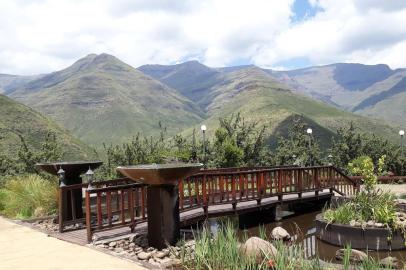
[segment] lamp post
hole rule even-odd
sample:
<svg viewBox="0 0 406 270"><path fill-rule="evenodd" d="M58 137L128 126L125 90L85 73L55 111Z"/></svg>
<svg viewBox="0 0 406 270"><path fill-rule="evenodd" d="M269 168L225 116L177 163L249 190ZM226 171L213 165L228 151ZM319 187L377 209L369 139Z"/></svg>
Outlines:
<svg viewBox="0 0 406 270"><path fill-rule="evenodd" d="M293 165L297 164L296 163L296 157L297 157L294 153L292 156L293 161Z"/></svg>
<svg viewBox="0 0 406 270"><path fill-rule="evenodd" d="M206 159L206 148L205 133L207 128L206 125L201 125L201 129L203 138L203 154L204 158L203 162L204 164L204 168L207 168Z"/></svg>
<svg viewBox="0 0 406 270"><path fill-rule="evenodd" d="M400 138L400 143L401 153L401 157L403 157L403 140L405 132L404 130L400 130L399 132Z"/></svg>
<svg viewBox="0 0 406 270"><path fill-rule="evenodd" d="M312 163L312 159L311 148L311 140L312 132L313 132L311 128L308 128L306 131L309 136L309 162L311 167Z"/></svg>
<svg viewBox="0 0 406 270"><path fill-rule="evenodd" d="M332 166L332 159L333 157L330 153L327 158L328 158L328 159L329 164L327 165Z"/></svg>
<svg viewBox="0 0 406 270"><path fill-rule="evenodd" d="M93 188L92 186L92 182L94 178L94 173L91 169L90 166L88 170L85 174L88 182L88 189L92 189Z"/></svg>
<svg viewBox="0 0 406 270"><path fill-rule="evenodd" d="M59 180L59 186L61 187L66 186L65 181L65 172L62 168L61 166L57 173Z"/></svg>

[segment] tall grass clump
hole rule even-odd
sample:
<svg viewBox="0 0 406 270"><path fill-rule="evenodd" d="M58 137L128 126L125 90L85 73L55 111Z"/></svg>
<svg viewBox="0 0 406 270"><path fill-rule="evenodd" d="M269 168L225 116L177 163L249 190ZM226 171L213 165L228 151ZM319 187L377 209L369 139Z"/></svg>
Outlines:
<svg viewBox="0 0 406 270"><path fill-rule="evenodd" d="M231 222L226 222L224 225L220 227L215 235L212 235L209 229L204 226L200 232L195 233L195 242L196 242L194 254L187 254L183 253L182 260L183 264L186 269L200 270L219 269L244 269L251 270L258 269L255 258L242 256L239 250L239 243L236 231Z"/></svg>
<svg viewBox="0 0 406 270"><path fill-rule="evenodd" d="M13 218L24 218L35 217L52 214L56 213L58 198L58 190L57 183L45 179L38 175L30 174L31 175L16 176L8 180L4 186L0 191L0 209L3 215Z"/></svg>

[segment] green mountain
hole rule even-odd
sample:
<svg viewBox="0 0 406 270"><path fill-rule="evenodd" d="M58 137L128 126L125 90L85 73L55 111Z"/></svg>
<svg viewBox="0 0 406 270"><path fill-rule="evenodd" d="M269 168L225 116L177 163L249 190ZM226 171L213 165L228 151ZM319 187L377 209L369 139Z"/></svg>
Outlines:
<svg viewBox="0 0 406 270"><path fill-rule="evenodd" d="M9 156L16 156L17 152L21 145L21 141L19 135L23 137L27 144L35 149L39 149L44 141L44 139L49 132L54 133L61 145L65 160L90 159L94 158L95 154L93 150L61 128L57 124L30 108L10 99L4 95L0 95L0 153Z"/></svg>
<svg viewBox="0 0 406 270"><path fill-rule="evenodd" d="M352 113L313 99L296 91L292 91L290 87L280 82L279 78L267 71L254 66L243 66L230 69L214 69L215 75L210 75L207 81L209 81L208 87L200 90L205 93L203 98L198 98L194 95L189 95L192 100L196 99L197 104L207 113L208 117L204 122L209 127L208 134L218 126L218 117L225 117L240 112L248 122L255 122L269 126L271 133L276 134L286 133L289 125L294 117L302 117L315 131L314 135L321 141L322 145L326 147L338 128L353 122L364 131L376 133L393 139L396 135L396 131L390 126L375 120ZM162 74L158 77L149 69L147 74L161 80L168 77ZM190 134L192 129L188 129L184 134ZM198 84L202 84L206 79L202 79ZM147 72L144 67L139 69ZM184 85L181 89L188 89ZM194 128L199 128L196 124Z"/></svg>
<svg viewBox="0 0 406 270"><path fill-rule="evenodd" d="M169 134L177 133L193 124L201 122L206 115L198 106L175 90L122 62L113 56L106 54L92 54L81 59L66 69L45 75L36 80L31 81L23 87L10 93L11 97L41 112L56 121L82 140L99 148L103 142L113 142L118 143L128 140L139 132L145 135L157 134L160 129L160 123L166 128Z"/></svg>
<svg viewBox="0 0 406 270"><path fill-rule="evenodd" d="M341 63L324 66L306 68L297 70L285 71L275 71L267 70L267 72L278 78L279 81L288 85L297 91L338 107L367 116L384 120L402 125L406 124L404 119L405 111L403 104L405 100L406 94L405 80L406 76L406 69L391 70L387 65L375 65L347 64Z"/></svg>

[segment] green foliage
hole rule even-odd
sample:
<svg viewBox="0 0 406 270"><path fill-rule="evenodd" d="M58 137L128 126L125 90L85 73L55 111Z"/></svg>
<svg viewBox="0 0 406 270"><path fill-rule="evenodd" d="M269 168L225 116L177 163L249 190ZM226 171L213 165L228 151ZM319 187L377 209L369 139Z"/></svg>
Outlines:
<svg viewBox="0 0 406 270"><path fill-rule="evenodd" d="M1 156L5 157L9 160L13 161L17 159L17 154L21 146L23 140L28 145L30 150L34 152L39 151L43 148L45 141L52 133L57 139L58 144L63 151L63 159L65 160L93 158L95 155L93 150L80 141L73 137L65 130L60 127L55 123L32 109L2 95L0 95L0 150Z"/></svg>
<svg viewBox="0 0 406 270"><path fill-rule="evenodd" d="M373 162L371 158L367 156L362 156L355 159L347 165L351 173L362 176L362 181L367 191L367 192L371 192L374 188L377 183L377 175L375 175L374 163ZM383 157L379 158L377 172L379 176L382 173L383 167L385 163L385 156L381 156Z"/></svg>
<svg viewBox="0 0 406 270"><path fill-rule="evenodd" d="M34 216L42 216L56 213L57 206L58 187L56 182L47 180L38 175L29 174L27 175L16 176L7 181L4 187L0 191L0 209L5 216L16 218L28 218Z"/></svg>
<svg viewBox="0 0 406 270"><path fill-rule="evenodd" d="M213 167L227 167L263 165L269 163L270 155L269 157L270 152L265 142L265 134L266 128L265 126L259 129L257 123L246 123L239 113L227 118L220 118L220 127L216 130L212 153L209 159L210 162Z"/></svg>
<svg viewBox="0 0 406 270"><path fill-rule="evenodd" d="M352 220L362 222L373 221L393 226L396 216L396 212L395 195L391 193L376 189L377 177L375 173L375 169L371 157L363 156L351 161L348 166L353 174L362 175L362 179L364 184L364 189L357 193L354 199L341 205L335 209L327 209L323 214L324 219L329 223L338 222L336 223L347 224ZM378 167L376 171L378 174L382 173L383 168L385 165L385 155L378 159Z"/></svg>
<svg viewBox="0 0 406 270"><path fill-rule="evenodd" d="M293 164L306 166L313 165L320 165L322 162L321 157L321 153L318 141L312 136L306 135L306 125L301 118L296 118L298 119L294 119L294 124L289 130L287 138L281 137L278 140L278 145L276 151L276 157L275 155L276 164L285 165L289 165Z"/></svg>
<svg viewBox="0 0 406 270"><path fill-rule="evenodd" d="M406 165L406 157L401 155L400 147L388 140L374 134L370 135L366 133L361 133L359 128L357 128L353 122L346 128L342 128L338 129L336 138L333 141L330 151L333 157L333 164L350 172L351 170L346 166L353 160L362 156L367 156L371 158L375 167L378 167L379 159L380 157L385 156L385 167L383 168L381 173L385 173L385 171L390 171L398 175L402 175L406 173L403 169Z"/></svg>

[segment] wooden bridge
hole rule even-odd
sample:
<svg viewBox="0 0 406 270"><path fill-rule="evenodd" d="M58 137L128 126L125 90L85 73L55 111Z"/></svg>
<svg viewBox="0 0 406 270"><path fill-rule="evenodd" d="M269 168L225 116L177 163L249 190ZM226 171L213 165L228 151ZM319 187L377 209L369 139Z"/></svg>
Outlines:
<svg viewBox="0 0 406 270"><path fill-rule="evenodd" d="M283 166L281 167L255 167L231 168L212 170L203 170L192 176L179 181L179 205L181 222L183 226L196 223L209 217L231 215L274 207L283 203L311 201L329 198L335 193L341 195L354 195L359 189L358 183L347 176L334 166L299 167ZM119 233L132 232L137 228L146 229L147 214L146 185L133 182L126 178L110 180L92 183L92 188L88 188L88 184L82 184L60 187L60 198L71 197L72 206L76 203L72 191L80 189L85 192L85 218L77 216L72 207L72 220L60 222L58 238L82 244L92 241L92 236L104 237ZM76 230L68 229L71 225L84 222L86 229ZM63 208L58 212L62 215Z"/></svg>

